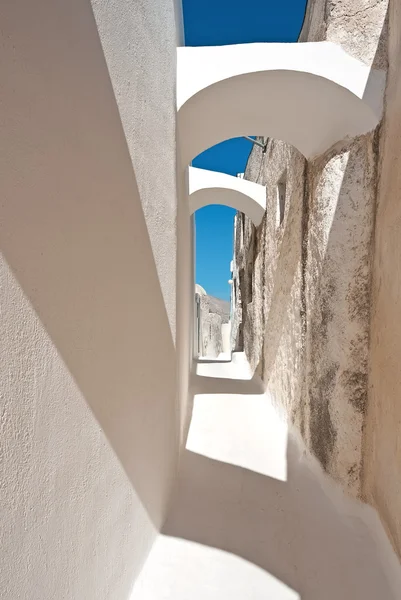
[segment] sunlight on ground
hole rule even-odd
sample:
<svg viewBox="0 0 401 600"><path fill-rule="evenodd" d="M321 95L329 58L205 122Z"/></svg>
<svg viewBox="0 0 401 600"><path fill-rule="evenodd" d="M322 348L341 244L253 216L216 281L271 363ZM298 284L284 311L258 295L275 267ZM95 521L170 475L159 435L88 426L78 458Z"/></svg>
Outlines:
<svg viewBox="0 0 401 600"><path fill-rule="evenodd" d="M245 356L244 352L233 352L231 355L227 354L221 354L218 359L214 358L203 357L197 360L195 366L195 371L197 375L204 377L215 377L223 379L239 379L248 380L252 379L253 374L249 364Z"/></svg>
<svg viewBox="0 0 401 600"><path fill-rule="evenodd" d="M302 600L337 600L342 599L389 600L397 597L398 581L389 570L393 568L388 558L392 551L384 532L372 520L373 510L343 496L333 483L327 480L294 439L280 421L268 394L222 394L196 395L186 452L182 452L179 475L162 535L156 540L130 600ZM393 573L399 574L398 561Z"/></svg>
<svg viewBox="0 0 401 600"><path fill-rule="evenodd" d="M131 600L168 600L174 599L197 600L282 600L300 600L300 595L278 579L263 569L233 554L190 541L164 536L160 536L152 550L145 567L135 587L135 593L131 596Z"/></svg>
<svg viewBox="0 0 401 600"><path fill-rule="evenodd" d="M215 395L199 395L195 397L193 413L187 444L187 450L223 462L245 468L281 481L287 481L287 425L278 419L271 404L264 395L235 395L217 394Z"/></svg>

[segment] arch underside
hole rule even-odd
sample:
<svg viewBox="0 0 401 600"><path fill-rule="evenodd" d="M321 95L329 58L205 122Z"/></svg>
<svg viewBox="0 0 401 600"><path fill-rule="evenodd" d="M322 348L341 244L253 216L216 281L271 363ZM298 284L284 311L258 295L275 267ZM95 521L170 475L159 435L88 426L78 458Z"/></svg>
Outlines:
<svg viewBox="0 0 401 600"><path fill-rule="evenodd" d="M247 215L257 227L262 220L266 207L266 190L264 186L222 173L221 173L190 167L188 171L189 181L189 206L190 214L192 214L197 210L208 205L215 204L224 205L235 209Z"/></svg>
<svg viewBox="0 0 401 600"><path fill-rule="evenodd" d="M221 81L198 92L181 107L178 114L178 131L183 169L195 157L208 148L227 139L247 135L263 135L280 139L295 146L306 158L311 158L324 152L340 140L357 136L372 130L378 125L378 117L369 105L348 90L327 79L306 73L287 71L249 73Z"/></svg>

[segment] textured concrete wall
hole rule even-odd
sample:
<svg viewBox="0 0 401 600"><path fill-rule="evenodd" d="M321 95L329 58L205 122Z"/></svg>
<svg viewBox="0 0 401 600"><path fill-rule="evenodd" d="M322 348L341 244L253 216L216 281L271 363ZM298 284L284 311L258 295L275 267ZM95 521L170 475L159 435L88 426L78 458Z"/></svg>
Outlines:
<svg viewBox="0 0 401 600"><path fill-rule="evenodd" d="M0 283L0 489L0 532L2 552L0 587L2 598L126 600L164 517L178 452L175 352L173 340L175 300L175 125L174 110L176 18L173 2L94 2L96 22L89 2L78 0L66 2L14 0L0 5L3 40L1 57L3 85L1 116L0 240L1 244ZM149 169L156 159L163 173ZM163 150L156 154L159 140L163 138Z"/></svg>
<svg viewBox="0 0 401 600"><path fill-rule="evenodd" d="M299 429L307 445L329 474L354 496L361 496L362 438L367 406L369 325L372 245L377 181L378 132L341 142L326 153L307 163L297 151L281 142L270 140L266 154L254 147L244 176L267 186L267 208L265 220L257 230L245 220L243 248L237 253L237 266L242 299L243 330L245 350L252 364L264 378L275 402ZM387 2L337 2L328 1L310 3L301 39L313 41L326 39L340 44L351 54L376 67L386 67L386 18ZM280 216L279 190L285 180L286 185L284 213Z"/></svg>
<svg viewBox="0 0 401 600"><path fill-rule="evenodd" d="M362 436L367 410L369 329L373 229L376 198L379 131L337 146L308 166L306 179L308 199L307 216L308 221L305 255L305 308L306 312L305 367L303 398L303 418L306 427L300 427L309 446L328 472L353 494L360 495L363 466ZM311 3L301 39L316 40L327 39L341 45L344 49L373 68L387 68L387 1L383 0L372 4L366 0L337 3L328 0L324 3Z"/></svg>
<svg viewBox="0 0 401 600"><path fill-rule="evenodd" d="M156 535L156 530L139 495L132 487L105 435L88 406L85 397L7 264L2 257L0 266L1 306L0 335L1 404L0 481L1 490L0 523L0 541L2 549L0 576L1 597L5 600L24 598L35 600L71 599L76 598L125 600Z"/></svg>
<svg viewBox="0 0 401 600"><path fill-rule="evenodd" d="M303 409L304 435L310 447L325 469L354 494L361 495L362 437L367 401L367 382L372 242L376 186L377 145L373 134L335 149L309 168L309 217L306 256L306 371Z"/></svg>
<svg viewBox="0 0 401 600"><path fill-rule="evenodd" d="M401 251L401 34L401 1L391 0L389 14L389 75L386 102L386 111L382 133L381 158L379 166L379 183L375 235L375 246L372 307L369 396L364 445L364 473L363 490L365 498L377 508L398 552L401 557L401 403L400 399L401 381L400 359L401 355L401 324L400 315L401 281L400 261Z"/></svg>

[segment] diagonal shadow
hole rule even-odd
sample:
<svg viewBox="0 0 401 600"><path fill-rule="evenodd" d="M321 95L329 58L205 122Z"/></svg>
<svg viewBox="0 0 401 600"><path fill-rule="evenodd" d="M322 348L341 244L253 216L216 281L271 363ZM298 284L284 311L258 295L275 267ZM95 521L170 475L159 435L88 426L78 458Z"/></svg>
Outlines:
<svg viewBox="0 0 401 600"><path fill-rule="evenodd" d="M265 301L262 325L264 341L259 367L265 382L284 407L290 404L291 418L297 425L310 449L327 471L355 496L360 495L364 469L361 446L368 401L367 370L369 342L371 251L373 240L378 145L380 128L370 134L338 143L321 157L309 163L304 175L305 186L302 211L296 212L291 208L278 255L269 307ZM301 314L301 331L299 347L293 352L295 364L299 364L299 373L292 375L291 389L280 381L271 381L283 343L282 336L286 327L293 327L288 316L289 309L292 317ZM315 189L325 181L321 174L334 157L340 158L348 153L341 184L335 197L331 191L328 198L320 198ZM388 21L385 17L372 64L372 70L385 68L386 46ZM334 205L327 242L323 241L322 222ZM300 268L301 277L296 291L300 307L290 305L293 284ZM367 93L373 84L368 80ZM330 173L325 179L330 186ZM347 431L343 423L349 423Z"/></svg>
<svg viewBox="0 0 401 600"><path fill-rule="evenodd" d="M161 523L176 456L175 351L138 190L137 183L90 3L57 3L47 2L44 16L25 3L22 19L20 2L8 8L12 29L3 49L4 59L2 113L13 116L3 122L2 164L7 165L1 177L0 231L1 251L110 442L149 515L157 527ZM49 36L43 37L42 15L46 20ZM155 348L158 354L155 378Z"/></svg>
<svg viewBox="0 0 401 600"><path fill-rule="evenodd" d="M166 535L193 541L237 555L259 566L299 592L304 600L353 600L357 599L372 600L382 599L389 600L398 597L387 578L377 545L368 522L377 524L373 511L367 507L344 499L335 488L329 493L301 457L297 444L289 437L287 454L288 481L284 483L243 468L212 459L186 450L182 458L181 470L169 516L163 531ZM330 296L330 288L324 284L333 270L333 258L340 264L348 259L340 249L338 234L341 229L341 211L351 201L347 183L353 179L353 172L358 165L359 157L351 152L331 230L326 255L322 257L322 271L318 272L317 282L322 298ZM284 311L280 310L278 301L276 316L285 313L289 291L302 254L302 234L306 233L300 221L295 224L299 233L299 253L287 272L285 282ZM274 361L280 342L283 319L271 339ZM321 308L310 301L309 307L313 319L317 319ZM321 421L317 417L313 426L320 431L320 439L326 435ZM323 350L316 345L314 351L316 363ZM360 306L358 318L364 318L364 306ZM284 234L284 242L290 242L289 231ZM272 364L268 363L266 372L267 378ZM352 218L358 221L359 216L356 210ZM281 266L286 264L280 254ZM234 393L240 393L236 384Z"/></svg>
<svg viewBox="0 0 401 600"><path fill-rule="evenodd" d="M227 379L220 377L209 377L193 374L191 378L191 388L194 394L238 394L249 395L262 394L264 391L264 385L262 380L255 374L250 380L238 379Z"/></svg>
<svg viewBox="0 0 401 600"><path fill-rule="evenodd" d="M199 394L242 394L246 395L263 394L265 390L264 383L257 373L253 373L246 357L244 353L233 353L231 361L211 361L203 364L198 361L194 362L191 374L190 383L190 388L194 395Z"/></svg>
<svg viewBox="0 0 401 600"><path fill-rule="evenodd" d="M186 450L182 458L180 474L169 516L163 530L164 535L190 540L237 555L260 567L299 592L303 600L357 600L395 599L378 559L377 551L366 523L355 514L345 518L344 514L326 494L315 476L300 458L296 444L290 441L288 451L289 479L284 483L249 470L211 459Z"/></svg>

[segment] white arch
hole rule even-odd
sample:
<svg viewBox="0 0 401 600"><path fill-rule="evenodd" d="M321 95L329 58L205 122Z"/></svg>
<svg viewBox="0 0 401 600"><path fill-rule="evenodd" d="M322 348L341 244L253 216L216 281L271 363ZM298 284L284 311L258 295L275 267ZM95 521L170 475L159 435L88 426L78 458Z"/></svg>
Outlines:
<svg viewBox="0 0 401 600"><path fill-rule="evenodd" d="M195 284L195 294L196 292L199 296L203 296L207 295L207 293L205 289L201 286L199 284Z"/></svg>
<svg viewBox="0 0 401 600"><path fill-rule="evenodd" d="M330 42L257 44L211 47L183 47L178 49L178 81L177 85L178 125L182 167L186 166L200 152L225 139L243 135L267 135L291 143L309 158L322 153L339 140L365 133L375 128L381 118L386 72L371 69L360 61L350 56L338 46Z"/></svg>
<svg viewBox="0 0 401 600"><path fill-rule="evenodd" d="M219 204L229 206L246 214L253 222L257 227L260 223L266 210L266 190L265 186L222 173L192 167L188 167L189 193L189 204L190 214L193 214L198 209L211 204Z"/></svg>

